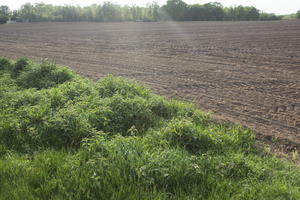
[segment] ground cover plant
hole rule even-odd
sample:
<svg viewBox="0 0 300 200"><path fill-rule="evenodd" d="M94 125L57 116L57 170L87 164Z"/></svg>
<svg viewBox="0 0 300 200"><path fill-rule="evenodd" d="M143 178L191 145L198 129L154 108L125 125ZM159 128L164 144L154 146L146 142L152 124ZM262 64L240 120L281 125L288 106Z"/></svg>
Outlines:
<svg viewBox="0 0 300 200"><path fill-rule="evenodd" d="M46 62L35 63L25 58L13 61L1 57L0 65L0 199L300 199L300 169L294 165L280 160L266 153L256 145L252 132L239 126L228 123L215 123L208 114L200 111L192 105L165 99L154 94L148 89L132 81L111 76L101 79L96 83L80 77L67 68Z"/></svg>

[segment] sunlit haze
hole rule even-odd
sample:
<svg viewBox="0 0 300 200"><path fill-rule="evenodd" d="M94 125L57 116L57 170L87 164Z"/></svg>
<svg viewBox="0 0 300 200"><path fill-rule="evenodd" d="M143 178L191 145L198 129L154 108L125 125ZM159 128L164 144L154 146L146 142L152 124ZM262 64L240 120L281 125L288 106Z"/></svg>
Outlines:
<svg viewBox="0 0 300 200"><path fill-rule="evenodd" d="M234 6L239 5L250 6L254 6L259 9L266 12L270 13L281 14L285 14L296 13L300 8L300 0L243 0L221 0L217 1L221 3L225 6ZM58 5L62 5L66 4L73 5L85 6L93 4L100 4L104 2L100 0L87 0L83 1L75 0L1 0L0 5L7 5L13 10L18 9L22 5L28 2L33 3L41 2L51 4ZM117 3L121 5L136 5L143 6L152 1L153 0L114 0L111 2ZM216 0L185 0L183 1L189 4L195 4L197 3L202 4L215 1ZM162 6L167 0L155 0Z"/></svg>

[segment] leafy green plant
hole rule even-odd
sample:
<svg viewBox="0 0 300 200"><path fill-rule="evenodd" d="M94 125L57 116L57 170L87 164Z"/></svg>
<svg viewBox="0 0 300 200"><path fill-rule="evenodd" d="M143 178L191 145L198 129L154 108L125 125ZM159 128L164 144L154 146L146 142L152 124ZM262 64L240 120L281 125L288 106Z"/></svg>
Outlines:
<svg viewBox="0 0 300 200"><path fill-rule="evenodd" d="M71 71L65 68L60 67L60 68L53 64L44 62L38 65L34 65L19 75L16 82L19 85L25 88L35 88L39 89L53 87L57 85L57 84L61 84L72 79L74 75Z"/></svg>
<svg viewBox="0 0 300 200"><path fill-rule="evenodd" d="M21 57L23 58L18 59L14 65L12 66L10 70L11 70L11 74L12 78L14 78L18 77L18 75L28 66L33 64L31 63L30 65L29 60L29 59L25 57Z"/></svg>
<svg viewBox="0 0 300 200"><path fill-rule="evenodd" d="M150 90L137 84L136 82L122 79L120 78L114 77L110 75L98 81L96 85L96 89L98 90L100 96L103 97L111 97L115 95L119 95L124 96L129 98L138 96L143 97L145 98L150 97Z"/></svg>
<svg viewBox="0 0 300 200"><path fill-rule="evenodd" d="M37 63L24 59L19 60L17 69L15 61L1 60L11 70L3 70L0 77L0 199L154 199L293 199L300 199L300 169L293 164L276 158L255 148L254 134L249 130L231 123L217 123L211 119L210 114L202 112L193 105L163 98L152 94L150 90L132 81L109 76L95 83L77 76L65 68L49 63ZM16 78L12 78L16 71Z"/></svg>
<svg viewBox="0 0 300 200"><path fill-rule="evenodd" d="M11 61L10 60L6 58L1 58L0 56L0 70L6 70L10 68L11 66Z"/></svg>
<svg viewBox="0 0 300 200"><path fill-rule="evenodd" d="M178 120L171 121L169 125L169 126L166 127L165 132L165 136L166 138L169 142L171 146L177 146L181 147L185 149L189 152L194 154L205 153L210 150L214 151L216 148L220 148L220 144L219 147L214 140L207 134L202 134L200 129L191 122L184 119L176 119Z"/></svg>

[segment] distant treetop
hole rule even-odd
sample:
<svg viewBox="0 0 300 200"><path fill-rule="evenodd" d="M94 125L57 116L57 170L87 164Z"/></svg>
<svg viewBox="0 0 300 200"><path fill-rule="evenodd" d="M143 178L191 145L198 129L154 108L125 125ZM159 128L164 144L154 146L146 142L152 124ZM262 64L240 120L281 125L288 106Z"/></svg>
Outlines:
<svg viewBox="0 0 300 200"><path fill-rule="evenodd" d="M189 5L181 0L168 0L165 5L160 7L156 2L150 3L145 7L135 6L123 6L109 2L105 2L99 5L95 4L85 7L67 5L61 6L55 6L50 4L40 3L33 4L27 3L21 6L20 9L11 12L7 6L0 6L0 23L6 23L9 19L21 22L31 22L54 21L93 21L102 22L125 21L155 21L164 20L187 21L235 20L280 20L282 17L271 14L264 13L253 7L245 6L225 7L220 3L214 2L203 4L197 4ZM300 12L298 11L297 15L300 19Z"/></svg>

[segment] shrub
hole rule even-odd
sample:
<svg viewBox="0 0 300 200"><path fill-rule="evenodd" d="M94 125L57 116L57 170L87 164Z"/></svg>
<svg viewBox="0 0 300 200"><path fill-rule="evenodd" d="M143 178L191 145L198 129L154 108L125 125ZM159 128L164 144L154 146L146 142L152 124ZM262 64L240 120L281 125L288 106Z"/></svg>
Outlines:
<svg viewBox="0 0 300 200"><path fill-rule="evenodd" d="M10 19L6 16L4 16L0 15L0 24L4 24Z"/></svg>
<svg viewBox="0 0 300 200"><path fill-rule="evenodd" d="M23 91L18 91L12 92L12 91L5 96L3 100L6 102L2 103L10 107L11 108L16 110L23 106L33 106L38 104L45 100L45 96L41 95L36 89L31 89Z"/></svg>
<svg viewBox="0 0 300 200"><path fill-rule="evenodd" d="M214 122L215 123L210 123L208 127L204 129L204 133L206 134L210 134L210 136L215 139L214 140L218 141L219 145L217 146L221 146L223 147L223 151L234 152L238 152L243 151L241 152L249 153L254 151L254 134L250 131L242 127L229 122L218 123ZM210 130L209 132L206 130Z"/></svg>
<svg viewBox="0 0 300 200"><path fill-rule="evenodd" d="M153 95L150 99L149 97L149 104L151 112L153 112L157 117L161 117L165 119L169 119L176 115L179 109L180 109L178 105L176 105L176 102L168 101L161 97Z"/></svg>
<svg viewBox="0 0 300 200"><path fill-rule="evenodd" d="M111 131L119 132L125 135L129 129L134 126L138 130L142 132L146 130L150 127L154 125L155 121L155 117L149 108L148 103L146 100L140 97L130 98L132 99L123 98L120 96L114 96L108 104L111 107L112 113L110 120L111 124Z"/></svg>
<svg viewBox="0 0 300 200"><path fill-rule="evenodd" d="M189 152L193 154L200 154L205 153L208 151L215 151L217 147L218 148L222 148L221 147L217 145L213 139L207 134L202 134L200 129L191 122L184 119L175 119L177 120L172 120L165 129L164 132L165 137L168 142L169 142L171 146L175 147L179 147L183 148Z"/></svg>
<svg viewBox="0 0 300 200"><path fill-rule="evenodd" d="M14 114L8 114L0 113L0 146L2 143L2 147L3 149L12 150L23 150L24 145L23 140L23 135L20 134L20 125L17 118Z"/></svg>
<svg viewBox="0 0 300 200"><path fill-rule="evenodd" d="M242 127L229 123L218 123L210 119L209 115L200 111L193 105L175 101L170 101L152 94L149 90L133 82L110 76L94 84L77 76L61 67L47 63L37 64L20 62L17 69L13 63L10 69L19 72L16 80L10 77L9 71L0 73L0 199L201 199L299 199L300 172L297 166L282 161L259 150L255 150L252 132Z"/></svg>
<svg viewBox="0 0 300 200"><path fill-rule="evenodd" d="M93 130L91 126L88 121L87 113L82 112L74 107L69 106L69 107L61 109L51 117L47 119L41 124L36 126L38 131L38 139L43 144L41 145L59 149L63 148L78 148L83 138L89 137L93 134Z"/></svg>
<svg viewBox="0 0 300 200"><path fill-rule="evenodd" d="M93 127L95 127L97 130L112 133L119 133L123 135L131 135L130 131L132 128L137 130L141 134L145 132L148 128L154 126L157 120L157 119L153 113L150 109L148 102L144 99L140 97L130 98L125 98L120 95L116 95L110 98L92 98L87 100L83 102L79 102L78 106L87 113L88 113L90 121Z"/></svg>
<svg viewBox="0 0 300 200"><path fill-rule="evenodd" d="M108 76L104 78L99 80L96 85L96 88L99 93L100 97L111 97L115 95L120 95L126 97L134 97L138 96L143 97L145 98L150 97L150 90L137 84L136 82L123 79L111 76Z"/></svg>
<svg viewBox="0 0 300 200"><path fill-rule="evenodd" d="M62 91L62 95L69 100L78 100L83 97L93 96L98 95L95 93L97 93L95 89L94 88L94 84L92 83L88 80L81 78L74 77L72 80L72 81L65 82L65 83L58 86L57 89L60 90L61 93Z"/></svg>
<svg viewBox="0 0 300 200"><path fill-rule="evenodd" d="M88 121L88 119L85 113L75 109L74 107L68 107L60 110L54 113L51 113L51 107L47 104L40 104L33 106L24 106L18 109L15 114L8 114L0 116L0 138L2 143L10 149L19 151L20 152L32 152L38 149L52 148L57 149L63 149L78 148L83 138L91 136L94 131Z"/></svg>
<svg viewBox="0 0 300 200"><path fill-rule="evenodd" d="M0 70L6 70L10 69L11 65L11 61L10 60L6 58L1 58L0 56Z"/></svg>
<svg viewBox="0 0 300 200"><path fill-rule="evenodd" d="M28 58L23 57L19 59L18 59L16 63L15 63L11 69L11 74L12 78L17 78L21 72L22 71L28 66L31 64Z"/></svg>
<svg viewBox="0 0 300 200"><path fill-rule="evenodd" d="M22 73L20 75L17 79L17 84L25 88L35 88L39 89L53 87L57 85L57 84L61 84L67 81L73 79L74 75L71 71L65 68L56 66L55 64L47 63L45 62L38 65L30 66L32 67L28 69Z"/></svg>

